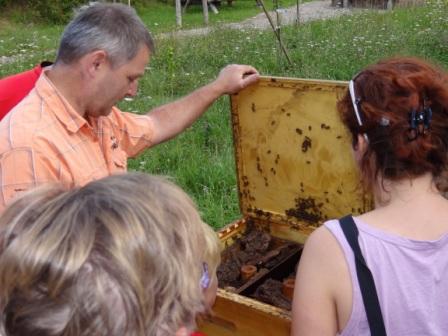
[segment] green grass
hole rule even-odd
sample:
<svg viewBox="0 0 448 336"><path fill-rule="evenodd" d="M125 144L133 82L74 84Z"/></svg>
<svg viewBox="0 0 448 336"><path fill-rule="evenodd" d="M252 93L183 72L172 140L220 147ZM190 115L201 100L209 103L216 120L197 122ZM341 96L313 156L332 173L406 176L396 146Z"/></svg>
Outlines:
<svg viewBox="0 0 448 336"><path fill-rule="evenodd" d="M296 65L289 67L280 53L276 42L271 31L256 31L246 30L232 31L217 29L207 36L188 38L157 38L158 51L151 61L145 76L141 81L139 96L131 102L122 102L119 107L129 111L144 112L155 106L172 100L213 79L221 67L229 63L246 63L254 65L265 75L347 80L363 67L382 58L398 55L419 56L448 67L448 3L434 2L423 8L399 9L389 12L365 11L356 15L309 23L298 28L290 27L283 29L282 36ZM147 151L139 157L128 162L130 169L171 176L196 200L205 220L215 227L219 227L239 217L228 97L223 97L199 120L188 130L175 139ZM43 58L51 59L53 55L44 53L56 48L60 27L33 26L27 27L7 27L7 34L0 23L0 55L22 55L17 61L6 65L0 65L0 76L27 68ZM34 47L25 46L34 43Z"/></svg>
<svg viewBox="0 0 448 336"><path fill-rule="evenodd" d="M28 69L41 61L45 59L49 60L54 59L55 52L60 35L62 31L62 27L58 26L51 26L35 24L13 24L9 21L0 18L0 56L11 57L16 61L6 64L2 64L0 59L0 77L9 74L21 71Z"/></svg>

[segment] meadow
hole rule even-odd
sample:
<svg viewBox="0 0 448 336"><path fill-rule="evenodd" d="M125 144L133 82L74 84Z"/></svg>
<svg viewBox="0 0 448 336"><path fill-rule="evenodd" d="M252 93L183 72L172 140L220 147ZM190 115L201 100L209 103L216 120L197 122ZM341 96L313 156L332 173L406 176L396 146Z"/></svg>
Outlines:
<svg viewBox="0 0 448 336"><path fill-rule="evenodd" d="M264 75L343 80L348 80L363 67L382 58L400 55L423 57L448 69L448 1L431 1L421 7L395 9L391 11L365 10L337 18L312 22L298 26L284 27L281 34L294 62L293 67L287 64L280 52L272 31L240 30L223 30L217 21L212 24L212 32L206 36L178 38L174 34L164 38L158 33L170 31L172 26L163 22L163 15L158 15L147 8L139 8L142 17L155 34L157 50L147 68L146 75L141 79L139 93L135 100L122 102L120 106L123 110L143 113L160 104L173 100L214 79L221 68L230 63L244 63L253 65ZM175 139L147 151L138 157L129 161L129 169L170 176L195 199L205 221L214 227L219 228L239 217L239 213L231 127L229 97L222 97L210 108L208 112L189 129ZM52 26L40 23L28 24L2 16L0 20L0 77L27 69L44 59L53 60L62 26ZM240 13L230 13L223 20L227 22L241 20ZM157 6L165 7L170 5L157 2ZM227 9L238 11L236 5ZM190 26L200 25L199 20ZM171 7L173 18L175 10Z"/></svg>

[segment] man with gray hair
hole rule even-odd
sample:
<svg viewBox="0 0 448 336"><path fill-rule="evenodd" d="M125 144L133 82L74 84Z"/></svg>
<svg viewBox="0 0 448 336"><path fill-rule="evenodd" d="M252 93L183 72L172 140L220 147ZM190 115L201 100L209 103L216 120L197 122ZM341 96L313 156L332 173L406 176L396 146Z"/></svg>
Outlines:
<svg viewBox="0 0 448 336"><path fill-rule="evenodd" d="M258 72L253 67L245 65L230 65L222 69L216 80L180 99L154 109L144 116L120 111L115 104L127 96L136 96L139 81L154 50L154 44L150 34L134 10L126 5L97 3L80 11L68 25L63 34L54 65L42 73L32 91L0 122L0 211L17 193L45 183L58 181L70 187L83 185L93 180L112 174L126 171L128 157L135 156L145 149L174 137L192 124L221 95L234 93L258 80Z"/></svg>

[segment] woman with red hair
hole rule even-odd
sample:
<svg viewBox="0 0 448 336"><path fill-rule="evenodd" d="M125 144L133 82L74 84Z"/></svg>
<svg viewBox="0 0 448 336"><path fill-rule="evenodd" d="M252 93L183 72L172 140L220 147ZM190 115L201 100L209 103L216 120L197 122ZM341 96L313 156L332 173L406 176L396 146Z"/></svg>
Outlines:
<svg viewBox="0 0 448 336"><path fill-rule="evenodd" d="M293 306L293 335L358 335L448 335L448 202L442 195L447 191L446 176L448 161L448 76L446 72L419 59L405 58L393 58L367 67L351 80L346 94L337 105L342 120L352 135L354 156L360 169L364 186L374 194L375 209L363 215L328 221L308 238L298 269Z"/></svg>

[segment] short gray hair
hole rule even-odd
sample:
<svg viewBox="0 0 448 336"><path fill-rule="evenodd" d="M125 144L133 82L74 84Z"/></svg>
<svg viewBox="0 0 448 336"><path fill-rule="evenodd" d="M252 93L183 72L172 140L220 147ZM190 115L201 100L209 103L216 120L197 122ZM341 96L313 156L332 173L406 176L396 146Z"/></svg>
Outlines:
<svg viewBox="0 0 448 336"><path fill-rule="evenodd" d="M70 64L78 60L85 55L96 50L105 50L112 65L116 66L134 58L143 44L153 53L155 49L153 40L148 30L133 8L122 4L93 3L95 4L81 8L73 20L68 24L63 33L57 55L56 62L60 62L66 64Z"/></svg>

